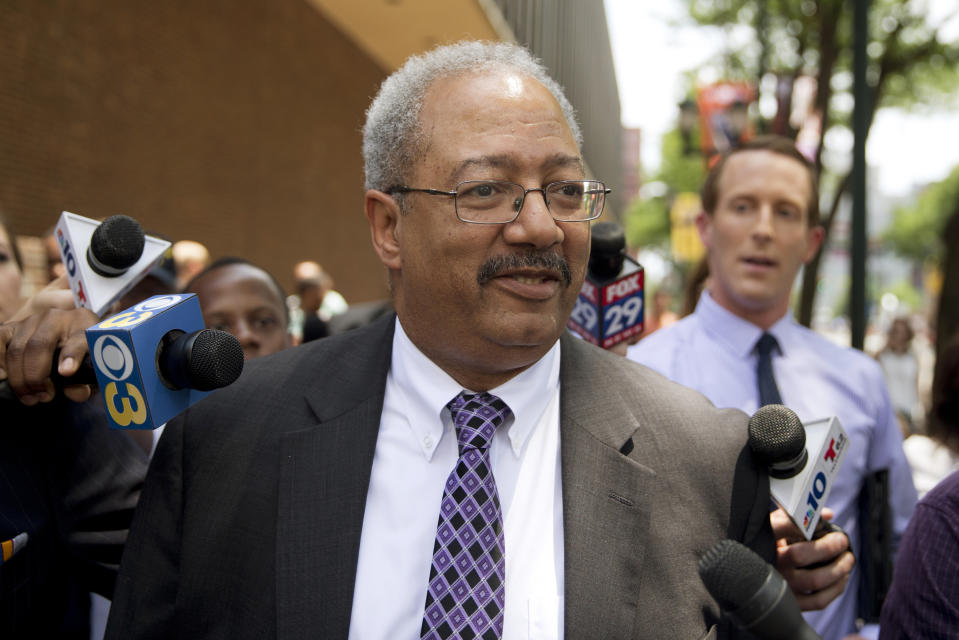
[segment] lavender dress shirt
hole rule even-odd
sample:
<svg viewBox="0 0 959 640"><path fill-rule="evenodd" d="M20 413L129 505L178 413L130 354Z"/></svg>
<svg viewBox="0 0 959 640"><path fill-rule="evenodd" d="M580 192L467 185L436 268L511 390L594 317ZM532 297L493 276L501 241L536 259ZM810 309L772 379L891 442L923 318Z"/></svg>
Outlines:
<svg viewBox="0 0 959 640"><path fill-rule="evenodd" d="M859 558L857 500L864 478L879 469L889 469L894 548L906 527L917 500L909 466L903 452L901 436L878 363L859 351L839 346L798 324L787 314L769 329L779 343L780 351L773 353L773 371L784 402L805 422L836 415L850 437L851 445L826 505L836 511L834 521L847 531ZM629 349L628 358L655 369L673 380L701 392L719 408L733 407L751 414L758 408L756 343L764 330L724 309L704 291L694 313L671 326L654 333ZM855 568L844 593L824 610L804 614L807 620L825 640L839 640L856 629L858 572Z"/></svg>

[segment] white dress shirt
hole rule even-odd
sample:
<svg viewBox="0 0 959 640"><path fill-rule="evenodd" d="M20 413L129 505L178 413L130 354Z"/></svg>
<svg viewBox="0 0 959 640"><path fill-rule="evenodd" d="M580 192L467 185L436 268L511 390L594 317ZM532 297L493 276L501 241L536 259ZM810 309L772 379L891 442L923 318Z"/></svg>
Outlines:
<svg viewBox="0 0 959 640"><path fill-rule="evenodd" d="M349 636L352 640L419 639L438 518L445 483L458 457L457 439L446 404L464 389L411 343L397 319L391 362L363 522ZM563 536L559 425L559 375L560 351L558 342L545 356L527 370L488 392L501 398L514 413L497 431L489 450L503 515L506 565L504 639L562 638L563 604Z"/></svg>
<svg viewBox="0 0 959 640"><path fill-rule="evenodd" d="M894 548L905 528L917 501L903 447L901 433L877 362L859 351L838 346L795 322L788 313L767 331L777 339L780 349L772 354L772 368L784 403L805 422L836 415L850 438L850 446L826 504L835 511L834 521L848 533L855 553L859 558L858 496L866 476L879 469L889 469ZM752 415L759 406L756 371L758 356L754 347L764 330L721 307L706 291L702 294L694 313L640 341L629 349L628 358L655 369L674 381L699 391L718 407L733 407ZM837 640L855 631L858 572L855 568L844 592L824 610L805 613L805 618L825 640Z"/></svg>

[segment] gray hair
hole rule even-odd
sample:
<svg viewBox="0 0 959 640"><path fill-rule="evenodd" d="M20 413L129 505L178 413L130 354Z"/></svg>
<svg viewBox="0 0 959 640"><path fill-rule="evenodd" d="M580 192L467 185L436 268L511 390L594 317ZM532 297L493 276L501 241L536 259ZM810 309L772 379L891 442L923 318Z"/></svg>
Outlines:
<svg viewBox="0 0 959 640"><path fill-rule="evenodd" d="M419 116L427 90L436 80L457 74L496 69L512 69L531 77L546 87L557 101L578 146L582 146L582 135L572 106L564 95L562 87L550 77L546 67L526 49L513 43L467 41L435 48L427 53L409 58L403 66L386 79L366 113L366 121L363 132L363 151L365 166L365 188L384 190L404 183L404 173L412 163L418 150L425 146L424 134L419 125Z"/></svg>

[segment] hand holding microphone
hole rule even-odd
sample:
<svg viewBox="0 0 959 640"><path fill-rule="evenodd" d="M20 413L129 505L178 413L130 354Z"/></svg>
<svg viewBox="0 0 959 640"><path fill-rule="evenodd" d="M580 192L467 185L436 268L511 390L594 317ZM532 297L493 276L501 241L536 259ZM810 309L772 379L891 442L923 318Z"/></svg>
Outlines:
<svg viewBox="0 0 959 640"><path fill-rule="evenodd" d="M0 326L0 382L28 406L52 400L56 392L50 376L52 368L67 379L76 373L87 350L85 329L97 322L97 316L87 309L76 308L66 277L62 275L32 297L7 322ZM78 402L86 401L93 392L89 384L80 383L62 387L64 394L71 400Z"/></svg>
<svg viewBox="0 0 959 640"><path fill-rule="evenodd" d="M87 329L86 336L98 384L103 394L111 427L122 429L154 429L196 402L209 391L232 383L241 373L243 366L243 352L238 340L226 331L204 330L199 304L194 293L152 297Z"/></svg>
<svg viewBox="0 0 959 640"><path fill-rule="evenodd" d="M111 425L117 428L154 428L197 401L205 392L232 383L242 370L243 354L237 339L226 332L205 330L195 295L155 296L90 328L97 320L94 310L110 306L143 277L170 243L145 236L136 220L118 215L100 223L64 212L56 231L76 305L74 309L63 281L55 282L31 299L11 321L0 327L0 399L16 399L28 405L52 400L55 394L54 379L72 401L85 401L91 393L90 383L100 384ZM92 357L85 360L96 372L96 378L78 376L88 346Z"/></svg>
<svg viewBox="0 0 959 640"><path fill-rule="evenodd" d="M138 222L126 216L112 216L101 222L63 211L54 232L67 275L54 281L31 298L0 330L0 381L6 381L8 390L18 396L23 403L29 405L52 400L56 392L50 378L51 368L67 379L75 374L87 349L82 331L95 322L98 316L137 283L157 261L169 245L166 241L146 236ZM72 401L85 401L91 393L90 385L65 385L64 392ZM56 350L60 353L58 362L51 364Z"/></svg>
<svg viewBox="0 0 959 640"><path fill-rule="evenodd" d="M9 400L16 394L28 405L51 400L54 394L54 384L62 386L71 399L81 401L89 397L89 385L97 384L103 392L109 418L114 428L155 428L196 401L208 391L228 385L238 377L243 367L243 351L235 337L224 331L204 329L195 295L155 296L88 329L96 319L88 310L50 309L42 318L31 315L22 322L0 327L14 339L0 339L0 360L3 356L3 345L10 341L7 357L8 381L0 383L0 397ZM49 369L53 360L60 363L56 372ZM85 354L89 343L92 358Z"/></svg>
<svg viewBox="0 0 959 640"><path fill-rule="evenodd" d="M777 554L776 567L788 584L802 611L821 610L842 594L847 584L856 560L851 550L849 538L842 529L824 520L823 526L812 540L807 541L786 513L780 507L770 514L772 530L777 542ZM823 510L823 519L832 518L832 509Z"/></svg>
<svg viewBox="0 0 959 640"><path fill-rule="evenodd" d="M766 405L756 412L749 422L749 445L755 457L769 469L772 497L781 506L770 514L771 525L777 541L777 567L788 583L803 610L820 610L842 593L855 563L849 539L842 529L828 521L834 515L824 505L848 443L844 432L835 419L811 423L814 456L807 447L807 430L793 411L781 405Z"/></svg>
<svg viewBox="0 0 959 640"><path fill-rule="evenodd" d="M757 459L768 467L770 478L770 491L773 498L788 514L807 540L812 538L820 519L821 513L848 448L849 438L835 417L816 421L803 425L795 413L783 405L771 404L760 408L750 419L748 426L750 448Z"/></svg>

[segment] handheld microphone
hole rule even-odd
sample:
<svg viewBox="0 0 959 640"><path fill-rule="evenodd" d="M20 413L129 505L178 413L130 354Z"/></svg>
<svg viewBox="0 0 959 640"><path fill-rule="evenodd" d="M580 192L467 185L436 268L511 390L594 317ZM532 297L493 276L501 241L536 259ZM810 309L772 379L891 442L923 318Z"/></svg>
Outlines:
<svg viewBox="0 0 959 640"><path fill-rule="evenodd" d="M238 377L242 370L242 349L239 363L236 354L239 344L236 338L226 331L211 329L204 329L190 333L174 329L163 336L157 348L157 372L161 379L168 381L174 390L184 388L209 391L229 385ZM85 384L99 386L93 362L87 353L74 374L68 377L61 376L54 368L50 373L50 378L55 388L61 389L65 386ZM0 401L14 401L18 400L6 380L0 382ZM60 353L59 349L54 352L52 363L58 362Z"/></svg>
<svg viewBox="0 0 959 640"><path fill-rule="evenodd" d="M793 411L782 405L771 404L761 407L750 419L748 426L748 441L753 454L769 468L771 494L776 503L785 511L808 540L814 537L821 514L848 447L848 437L836 416L803 424Z"/></svg>
<svg viewBox="0 0 959 640"><path fill-rule="evenodd" d="M601 222L593 225L591 231L591 250L587 274L568 322L568 328L590 342L608 349L642 332L643 328L644 284L644 268L625 253L625 235L621 226L614 222Z"/></svg>
<svg viewBox="0 0 959 640"><path fill-rule="evenodd" d="M710 594L736 625L763 640L823 640L803 619L798 603L784 579L775 569L749 548L735 541L727 539L719 542L701 556L698 563L698 571L703 582Z"/></svg>
<svg viewBox="0 0 959 640"><path fill-rule="evenodd" d="M64 211L57 225L55 233L76 305L90 309L99 316L133 287L159 260L170 245L167 241L145 235L137 221L127 216L113 216L101 222Z"/></svg>
<svg viewBox="0 0 959 640"><path fill-rule="evenodd" d="M111 427L118 429L154 429L189 407L212 390L232 383L241 373L243 366L243 350L235 337L224 331L204 330L200 306L194 294L154 296L87 329L86 335L97 383L102 391Z"/></svg>

